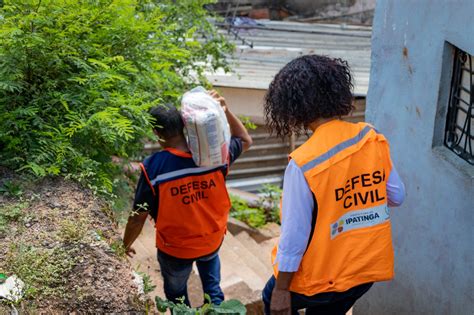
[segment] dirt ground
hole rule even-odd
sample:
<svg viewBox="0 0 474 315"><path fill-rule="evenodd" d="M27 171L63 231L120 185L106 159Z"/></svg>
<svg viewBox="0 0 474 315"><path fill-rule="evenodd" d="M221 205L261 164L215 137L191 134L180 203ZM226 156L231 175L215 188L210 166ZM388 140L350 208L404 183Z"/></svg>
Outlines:
<svg viewBox="0 0 474 315"><path fill-rule="evenodd" d="M21 314L66 314L143 313L146 307L136 285L133 281L132 269L125 257L117 227L110 214L109 206L89 191L70 181L59 179L48 179L31 185L20 194L4 192L0 194L0 229L0 261L0 273L17 274L27 285L24 299L15 306ZM0 187L5 187L5 183L17 182L19 178L13 178L10 173L0 169ZM8 314L10 307L0 301L0 314Z"/></svg>

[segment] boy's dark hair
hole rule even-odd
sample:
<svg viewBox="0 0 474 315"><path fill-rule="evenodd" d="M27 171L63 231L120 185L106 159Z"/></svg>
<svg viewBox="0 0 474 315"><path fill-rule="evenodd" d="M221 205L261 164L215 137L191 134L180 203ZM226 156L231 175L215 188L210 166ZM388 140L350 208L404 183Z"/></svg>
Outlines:
<svg viewBox="0 0 474 315"><path fill-rule="evenodd" d="M352 104L353 99L352 92L353 85L350 70L347 62L341 59L333 59L325 56L315 55L306 55L293 60L282 68L272 81L265 97L264 110L266 122L272 132L276 133L279 137L284 137L294 133L298 135L304 132L308 125L319 118L325 118L338 117L349 114L354 108Z"/></svg>
<svg viewBox="0 0 474 315"><path fill-rule="evenodd" d="M154 107L149 111L154 120L152 124L154 129L160 136L164 138L168 138L183 134L184 124L180 112L171 104L165 104Z"/></svg>

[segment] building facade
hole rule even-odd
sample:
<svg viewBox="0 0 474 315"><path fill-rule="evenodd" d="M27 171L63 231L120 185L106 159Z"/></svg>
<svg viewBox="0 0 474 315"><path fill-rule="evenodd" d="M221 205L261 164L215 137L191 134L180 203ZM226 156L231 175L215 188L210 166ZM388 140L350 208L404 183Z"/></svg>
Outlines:
<svg viewBox="0 0 474 315"><path fill-rule="evenodd" d="M474 45L474 0L427 0L409 1L377 0L372 41L372 63L366 113L366 118L389 138L394 164L405 182L408 196L403 206L392 210L393 233L395 248L395 279L390 282L376 284L356 305L354 314L474 314L474 162L473 155L474 107L473 65Z"/></svg>

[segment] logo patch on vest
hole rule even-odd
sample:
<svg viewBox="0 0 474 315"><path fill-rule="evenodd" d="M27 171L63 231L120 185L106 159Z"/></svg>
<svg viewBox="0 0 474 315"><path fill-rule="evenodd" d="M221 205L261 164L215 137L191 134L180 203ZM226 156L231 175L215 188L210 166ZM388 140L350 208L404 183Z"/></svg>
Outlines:
<svg viewBox="0 0 474 315"><path fill-rule="evenodd" d="M361 210L357 210L348 212L342 216L335 222L331 224L331 239L333 239L342 233L348 231L356 229L374 226L385 222L390 219L389 210L386 204L381 205L370 208Z"/></svg>

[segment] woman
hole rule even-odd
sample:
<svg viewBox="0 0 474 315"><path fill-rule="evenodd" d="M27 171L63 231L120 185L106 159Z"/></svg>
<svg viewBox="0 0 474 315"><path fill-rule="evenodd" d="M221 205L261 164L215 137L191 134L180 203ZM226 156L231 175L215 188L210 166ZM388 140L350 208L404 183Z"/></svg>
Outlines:
<svg viewBox="0 0 474 315"><path fill-rule="evenodd" d="M340 119L353 110L352 77L346 61L315 55L307 55L291 61L278 73L269 87L264 106L266 121L271 130L281 137L312 131L311 137L291 154L284 178L282 205L282 221L280 242L274 250L273 261L275 274L268 282L263 292L266 314L297 314L298 309L306 309L306 314L345 314L362 295L368 291L374 282L393 279L393 254L389 208L400 205L404 201L405 189L391 161L388 144L384 136L368 124L346 122Z"/></svg>

